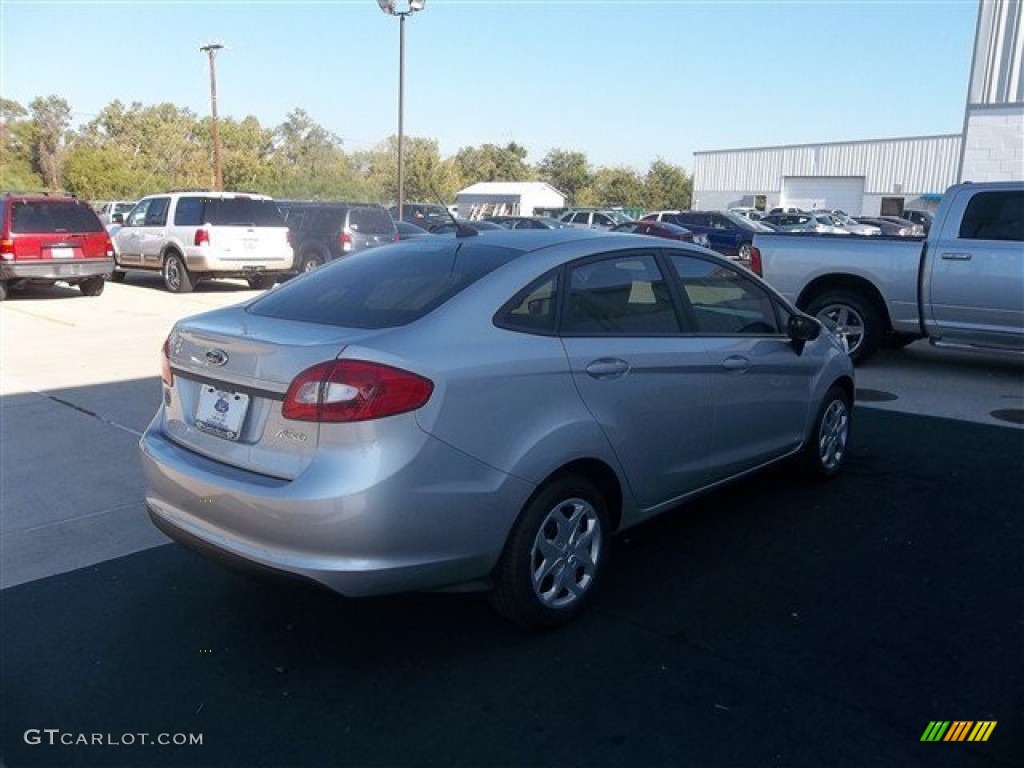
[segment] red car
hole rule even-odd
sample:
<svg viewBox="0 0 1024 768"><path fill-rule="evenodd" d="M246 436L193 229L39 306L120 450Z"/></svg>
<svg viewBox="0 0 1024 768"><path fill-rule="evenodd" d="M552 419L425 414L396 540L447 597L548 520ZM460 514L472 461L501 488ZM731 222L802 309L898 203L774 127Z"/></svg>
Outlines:
<svg viewBox="0 0 1024 768"><path fill-rule="evenodd" d="M0 197L0 300L6 299L9 288L17 289L31 283L50 284L60 281L75 285L87 296L99 296L103 291L106 277L114 270L114 253L111 239L95 211L86 203L73 197L4 193Z"/></svg>
<svg viewBox="0 0 1024 768"><path fill-rule="evenodd" d="M687 242L696 242L693 234L690 230L678 225L667 222L657 221L639 220L613 226L610 231L646 235ZM706 241L696 243L706 246Z"/></svg>

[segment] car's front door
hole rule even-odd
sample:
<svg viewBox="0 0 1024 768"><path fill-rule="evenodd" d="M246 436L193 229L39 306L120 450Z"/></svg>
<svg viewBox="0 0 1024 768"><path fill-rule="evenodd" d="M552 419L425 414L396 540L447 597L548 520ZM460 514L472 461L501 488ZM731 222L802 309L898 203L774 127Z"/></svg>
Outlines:
<svg viewBox="0 0 1024 768"><path fill-rule="evenodd" d="M170 197L156 197L151 199L146 213L144 225L140 228L141 256L143 265L150 267L161 267L162 250L166 240L167 215L170 201Z"/></svg>
<svg viewBox="0 0 1024 768"><path fill-rule="evenodd" d="M152 199L146 198L137 203L125 220L124 225L115 234L117 258L118 263L124 265L142 265L142 234L147 212Z"/></svg>
<svg viewBox="0 0 1024 768"><path fill-rule="evenodd" d="M707 351L714 402L714 434L711 450L714 479L731 476L793 451L802 443L810 414L809 395L819 362L808 355L801 355L788 337L785 325L788 314L781 304L739 267L727 266L699 255L671 254L669 261L691 311L694 323Z"/></svg>
<svg viewBox="0 0 1024 768"><path fill-rule="evenodd" d="M621 251L570 265L560 331L578 392L609 440L638 504L645 509L674 498L706 484L712 425L711 379L703 340L682 333L682 323L654 249Z"/></svg>

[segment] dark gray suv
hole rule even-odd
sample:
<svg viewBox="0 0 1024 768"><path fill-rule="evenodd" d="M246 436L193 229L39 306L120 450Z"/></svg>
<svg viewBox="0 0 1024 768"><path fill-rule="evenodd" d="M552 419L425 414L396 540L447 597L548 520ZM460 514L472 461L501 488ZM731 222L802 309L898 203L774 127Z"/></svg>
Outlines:
<svg viewBox="0 0 1024 768"><path fill-rule="evenodd" d="M398 241L398 233L391 216L381 205L369 203L304 201L277 201L289 228L290 238L295 256L294 269L298 272L306 272L342 256L369 248Z"/></svg>

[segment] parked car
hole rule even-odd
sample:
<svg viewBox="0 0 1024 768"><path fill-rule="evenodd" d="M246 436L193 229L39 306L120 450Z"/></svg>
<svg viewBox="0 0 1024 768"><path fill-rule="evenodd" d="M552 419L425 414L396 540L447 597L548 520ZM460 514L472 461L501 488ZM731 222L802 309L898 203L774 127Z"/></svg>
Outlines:
<svg viewBox="0 0 1024 768"><path fill-rule="evenodd" d="M832 213L803 213L791 214L770 214L764 218L763 223L771 226L776 231L794 233L840 234L845 235L851 234Z"/></svg>
<svg viewBox="0 0 1024 768"><path fill-rule="evenodd" d="M838 211L831 211L833 218L837 220L840 226L852 234L867 236L877 236L881 234L880 228L875 226L861 223L844 212Z"/></svg>
<svg viewBox="0 0 1024 768"><path fill-rule="evenodd" d="M767 213L771 215L778 214L793 214L810 213L802 208L791 206L783 206L781 207L773 207Z"/></svg>
<svg viewBox="0 0 1024 768"><path fill-rule="evenodd" d="M433 226L449 221L450 215L448 210L445 206L425 203L404 203L402 217L398 215L397 206L391 206L388 210L394 220L402 219L428 230Z"/></svg>
<svg viewBox="0 0 1024 768"><path fill-rule="evenodd" d="M482 220L497 224L509 229L558 229L567 228L567 224L555 218L542 216L495 216L491 217L487 217Z"/></svg>
<svg viewBox="0 0 1024 768"><path fill-rule="evenodd" d="M202 192L174 192L146 197L138 202L115 234L117 268L112 277L116 282L124 279L126 269L161 271L166 289L177 294L191 292L200 280L216 278L238 277L247 279L253 288L266 289L293 269L293 251L288 241L288 231L279 208L270 197L256 194L206 191Z"/></svg>
<svg viewBox="0 0 1024 768"><path fill-rule="evenodd" d="M135 201L96 201L93 205L99 216L102 223L106 226L123 223L123 219L131 210L135 206Z"/></svg>
<svg viewBox="0 0 1024 768"><path fill-rule="evenodd" d="M913 223L905 221L901 223L894 222L886 218L878 217L860 216L855 218L859 223L878 227L884 236L911 236L914 230Z"/></svg>
<svg viewBox="0 0 1024 768"><path fill-rule="evenodd" d="M615 225L633 221L630 217L620 211L612 210L570 210L558 217L561 222L572 228L591 229L609 229Z"/></svg>
<svg viewBox="0 0 1024 768"><path fill-rule="evenodd" d="M177 322L163 346L162 404L140 443L149 516L169 536L208 555L303 577L353 597L413 590L491 589L492 604L504 615L522 624L548 626L565 623L590 604L606 570L610 536L715 486L795 456L818 478L836 475L846 458L854 388L853 369L841 341L739 265L687 243L568 229L552 231L494 231L478 237L424 238L343 258L249 302Z"/></svg>
<svg viewBox="0 0 1024 768"><path fill-rule="evenodd" d="M933 213L923 210L905 209L902 214L901 218L905 219L923 227L924 234L928 235L933 221Z"/></svg>
<svg viewBox="0 0 1024 768"><path fill-rule="evenodd" d="M397 232L399 241L431 236L429 232L421 227L406 221L400 220L394 222Z"/></svg>
<svg viewBox="0 0 1024 768"><path fill-rule="evenodd" d="M467 227L478 232L497 230L503 230L507 229L499 224L483 220L467 220L459 219L454 222L450 219L430 228L429 233L435 235L441 235L454 234L459 227Z"/></svg>
<svg viewBox="0 0 1024 768"><path fill-rule="evenodd" d="M893 223L898 226L909 229L909 236L918 237L923 237L925 233L923 226L901 216L882 215L877 218Z"/></svg>
<svg viewBox="0 0 1024 768"><path fill-rule="evenodd" d="M735 214L716 211L689 211L669 210L651 212L640 218L645 221L665 221L682 226L697 234L706 236L710 247L721 254L736 258L742 261L749 261L751 243L756 232L767 231L760 223Z"/></svg>
<svg viewBox="0 0 1024 768"><path fill-rule="evenodd" d="M0 200L0 301L6 300L10 289L19 289L31 284L52 284L59 281L74 285L86 296L98 296L103 292L106 278L113 272L114 254L111 240L96 212L85 202L73 197L61 197L38 194L2 193Z"/></svg>
<svg viewBox="0 0 1024 768"><path fill-rule="evenodd" d="M767 214L763 211L753 207L733 207L728 209L730 213L742 216L752 221L759 221Z"/></svg>
<svg viewBox="0 0 1024 768"><path fill-rule="evenodd" d="M868 359L882 346L897 348L926 336L936 346L970 347L1005 351L1017 356L1024 352L1024 182L961 183L945 192L928 239L834 238L811 239L771 233L757 238L751 267L799 307L831 326L847 340L851 356L857 364Z"/></svg>
<svg viewBox="0 0 1024 768"><path fill-rule="evenodd" d="M617 225L611 228L610 232L618 232L630 234L639 234L687 242L694 242L707 248L708 242L706 235L696 235L686 228L669 222L655 221L635 221Z"/></svg>
<svg viewBox="0 0 1024 768"><path fill-rule="evenodd" d="M299 273L310 271L334 259L366 249L397 241L399 237L395 224L388 212L380 204L333 201L289 201L283 205L279 204L289 231L294 257L293 269Z"/></svg>

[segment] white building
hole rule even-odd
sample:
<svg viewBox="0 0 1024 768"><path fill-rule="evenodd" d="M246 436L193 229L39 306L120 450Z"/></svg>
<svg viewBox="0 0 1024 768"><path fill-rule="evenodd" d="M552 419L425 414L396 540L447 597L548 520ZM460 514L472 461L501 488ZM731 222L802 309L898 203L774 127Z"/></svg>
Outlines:
<svg viewBox="0 0 1024 768"><path fill-rule="evenodd" d="M956 182L1024 179L1024 8L1021 0L981 0L962 134L696 152L694 156L694 182L693 205L694 209L722 209L738 206L842 209L854 215L897 215L907 208L934 210L945 189Z"/></svg>
<svg viewBox="0 0 1024 768"><path fill-rule="evenodd" d="M474 219L495 215L510 215L533 216L535 209L561 208L566 205L566 196L550 185L542 182L479 182L457 193L456 200L459 218Z"/></svg>

